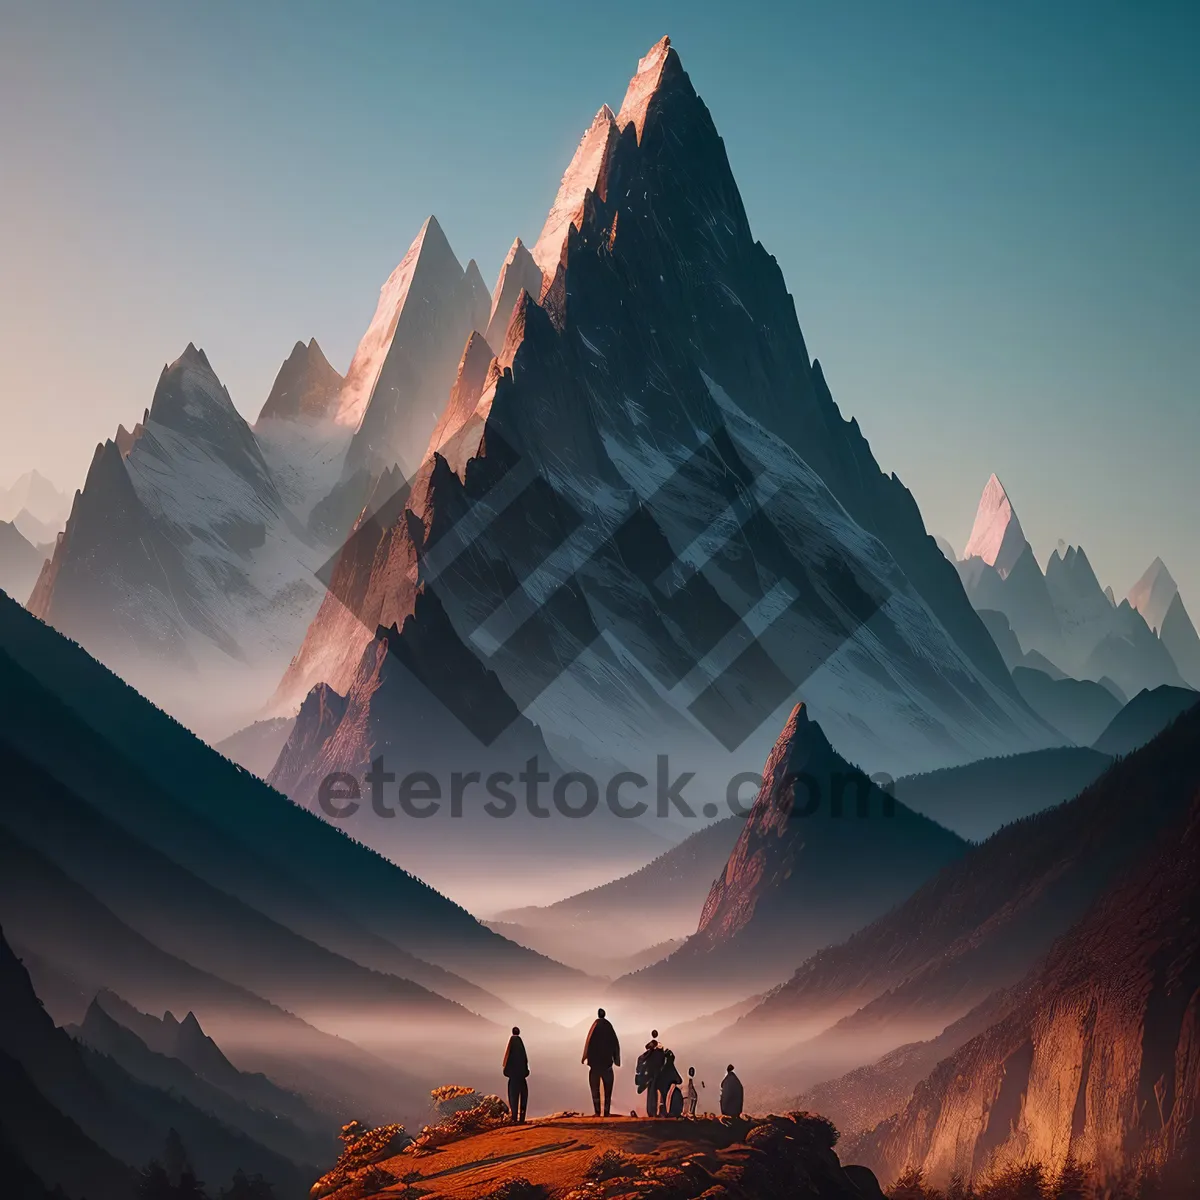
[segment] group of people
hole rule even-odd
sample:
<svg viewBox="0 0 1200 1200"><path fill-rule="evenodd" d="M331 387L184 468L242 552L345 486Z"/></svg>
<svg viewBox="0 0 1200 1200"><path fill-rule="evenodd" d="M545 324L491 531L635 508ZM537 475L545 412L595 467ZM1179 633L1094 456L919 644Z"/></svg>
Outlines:
<svg viewBox="0 0 1200 1200"><path fill-rule="evenodd" d="M658 1030L652 1030L650 1039L636 1063L635 1081L639 1094L646 1093L647 1117L695 1117L699 1096L696 1085L695 1068L689 1067L686 1079L678 1073L673 1052L660 1043ZM588 1067L589 1083L595 1116L610 1116L615 1072L621 1064L620 1043L614 1028L601 1007L585 1038L581 1062ZM508 1101L514 1123L525 1123L528 1095L529 1060L519 1029L514 1025L505 1053L502 1070L508 1082ZM744 1090L730 1063L720 1089L720 1109L723 1116L741 1116L744 1103Z"/></svg>

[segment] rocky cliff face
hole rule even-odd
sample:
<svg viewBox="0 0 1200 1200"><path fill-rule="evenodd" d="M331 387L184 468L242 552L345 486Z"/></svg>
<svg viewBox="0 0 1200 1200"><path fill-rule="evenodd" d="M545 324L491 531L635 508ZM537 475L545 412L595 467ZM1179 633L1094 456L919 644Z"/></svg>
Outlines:
<svg viewBox="0 0 1200 1200"><path fill-rule="evenodd" d="M1070 1155L1110 1176L1145 1165L1165 1169L1169 1177L1196 1181L1200 1158L1196 1119L1200 1088L1200 932L1194 919L1200 905L1200 778L1200 714L1192 714L1131 760L1130 784L1157 791L1150 774L1170 779L1170 809L1177 814L1156 846L1101 896L1078 925L1056 944L1032 975L1025 996L1014 1011L937 1066L902 1112L865 1136L855 1149L890 1178L905 1165L922 1165L933 1180L1036 1160L1057 1169ZM1127 802L1144 803L1153 797L1131 785Z"/></svg>
<svg viewBox="0 0 1200 1200"><path fill-rule="evenodd" d="M456 348L455 411L434 436L442 457L421 467L406 506L418 520L366 518L333 573L334 584L276 698L277 709L293 711L319 681L346 695L377 631L410 618L418 583L435 592L453 627L565 761L621 759L645 772L663 752L727 775L761 763L801 684L830 736L858 761L899 771L1041 743L1053 737L1017 696L1001 660L902 485L879 470L855 422L844 422L807 351L778 267L752 236L721 140L673 49L664 41L641 62L618 116L603 108L581 143L531 257L546 281L540 299L521 286L501 344L491 319L486 343ZM485 344L497 355L484 372Z"/></svg>

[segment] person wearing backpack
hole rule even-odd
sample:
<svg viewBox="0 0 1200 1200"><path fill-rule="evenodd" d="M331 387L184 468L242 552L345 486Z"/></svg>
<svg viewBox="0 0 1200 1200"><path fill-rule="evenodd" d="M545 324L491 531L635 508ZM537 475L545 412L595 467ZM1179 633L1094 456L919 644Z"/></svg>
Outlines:
<svg viewBox="0 0 1200 1200"><path fill-rule="evenodd" d="M646 1092L646 1112L648 1117L659 1116L660 1106L659 1076L666 1060L665 1053L656 1037L652 1037L639 1057L635 1069L635 1082L638 1092Z"/></svg>
<svg viewBox="0 0 1200 1200"><path fill-rule="evenodd" d="M658 1078L658 1088L660 1099L660 1115L678 1117L683 1115L683 1094L681 1088L683 1080L677 1069L673 1052L664 1048L664 1063Z"/></svg>

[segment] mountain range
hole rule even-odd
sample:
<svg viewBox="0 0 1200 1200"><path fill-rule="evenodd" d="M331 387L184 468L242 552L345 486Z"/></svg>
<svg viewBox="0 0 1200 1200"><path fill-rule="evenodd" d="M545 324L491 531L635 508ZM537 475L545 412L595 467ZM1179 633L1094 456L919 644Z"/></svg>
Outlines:
<svg viewBox="0 0 1200 1200"><path fill-rule="evenodd" d="M55 534L61 530L70 510L71 497L57 488L52 482L35 469L24 473L8 488L0 488L0 521L16 522L30 540L38 544L52 541Z"/></svg>
<svg viewBox="0 0 1200 1200"><path fill-rule="evenodd" d="M800 692L832 742L867 769L916 770L1052 744L1060 737L1027 706L903 485L879 469L856 422L842 418L818 364L811 360L777 264L754 238L718 132L668 40L643 58L618 112L602 107L581 141L533 250L513 244L485 318L470 330L456 266L434 221L426 225L388 286L342 390L342 419L365 439L371 405L391 403L381 363L399 356L416 398L452 356L439 342L418 373L412 344L385 337L416 302L449 310L442 327L458 330L457 377L438 384L439 418L412 474L383 476L328 573L329 591L273 701L272 715L300 715L270 779L300 803L312 805L324 780L343 775L363 781L377 759L398 779L429 773L449 796L453 772L514 775L535 754L557 781L582 771L603 786L623 771L653 781L664 757L694 777L692 808L722 804L728 779L761 765ZM519 811L500 827L477 814L488 798L481 785L467 799L454 844L464 863L514 870L494 908L519 907L522 840L534 849L556 835L588 857L568 819L540 823ZM401 861L439 872L438 819L374 820L360 807L354 834ZM601 807L588 830L633 870L688 833L686 822L607 819ZM490 859L491 838L513 849Z"/></svg>
<svg viewBox="0 0 1200 1200"><path fill-rule="evenodd" d="M1118 601L1079 546L1060 545L1041 566L998 477L988 480L963 557L927 533L915 500L839 407L803 336L778 263L754 237L721 137L669 39L642 57L618 111L603 105L583 135L536 241L514 240L491 292L430 216L388 280L344 378L313 339L294 343L253 425L241 416L204 352L192 344L162 371L149 408L101 445L45 556L21 532L55 516L56 492L33 472L0 499L24 525L1 522L0 646L0 1145L0 1170L30 1194L124 1200L136 1169L179 1134L209 1179L260 1170L285 1198L305 1194L340 1122L425 1124L434 1085L497 1086L501 1043L519 1025L534 1049L539 1106L584 1096L574 1053L598 1000L610 1006L628 1047L643 1017L699 1063L739 1062L752 1103L827 1106L886 1181L920 1168L932 1179L1084 1157L1108 1176L1136 1166L1192 1171L1197 1074L1196 858L1200 851L1200 638L1161 559Z"/></svg>
<svg viewBox="0 0 1200 1200"><path fill-rule="evenodd" d="M27 599L39 575L46 556L27 540L15 523L0 520L0 590L22 603Z"/></svg>
<svg viewBox="0 0 1200 1200"><path fill-rule="evenodd" d="M99 445L62 536L29 601L30 610L72 637L169 710L207 729L222 715L254 712L253 679L266 695L320 600L319 583L313 574L325 554L289 508L254 433L239 414L203 352L190 345L181 357L163 369L150 407L133 431Z"/></svg>
<svg viewBox="0 0 1200 1200"><path fill-rule="evenodd" d="M1046 663L1073 679L1112 682L1127 696L1159 685L1200 687L1200 641L1175 583L1158 558L1120 603L1101 585L1082 547L1061 545L1051 553L1043 572L1023 531L1010 498L996 475L991 476L982 494L970 540L956 564L965 589L975 608L989 614L1002 614L1008 628L995 615L985 618L1010 667L1041 667Z"/></svg>

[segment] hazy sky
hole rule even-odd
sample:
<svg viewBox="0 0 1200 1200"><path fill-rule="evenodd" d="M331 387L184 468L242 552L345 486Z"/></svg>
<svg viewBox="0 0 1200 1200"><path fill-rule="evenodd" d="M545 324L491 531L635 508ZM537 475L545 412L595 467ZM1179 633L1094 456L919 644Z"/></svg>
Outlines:
<svg viewBox="0 0 1200 1200"><path fill-rule="evenodd" d="M880 461L914 490L930 529L964 545L979 492L993 469L1002 477L1041 557L1062 537L1085 545L1102 579L1122 595L1156 553L1168 562L1200 618L1200 402L1200 72L1200 5L1097 0L748 2L363 3L0 0L0 485L34 465L65 486L78 487L96 442L141 416L162 365L194 339L252 419L293 342L315 336L342 371L373 311L379 288L428 214L435 211L462 261L475 256L490 284L514 235L534 239L577 139L602 101L617 106L640 53L667 31L724 137L755 233L782 264L812 353L821 359L843 413L857 415Z"/></svg>

